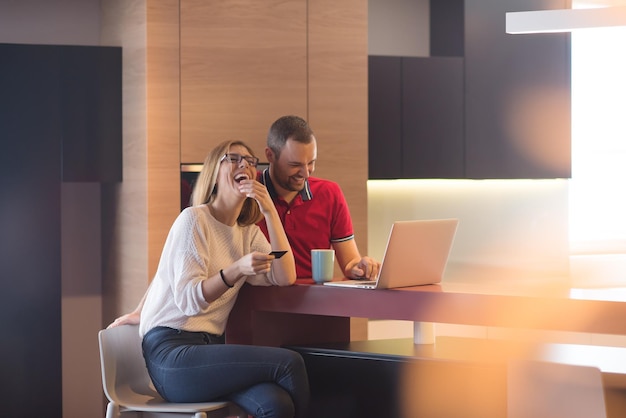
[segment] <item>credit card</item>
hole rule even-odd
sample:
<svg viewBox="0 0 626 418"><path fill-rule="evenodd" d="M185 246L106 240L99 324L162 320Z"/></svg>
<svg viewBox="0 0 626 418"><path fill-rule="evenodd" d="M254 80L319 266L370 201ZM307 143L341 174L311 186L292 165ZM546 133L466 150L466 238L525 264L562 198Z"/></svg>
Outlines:
<svg viewBox="0 0 626 418"><path fill-rule="evenodd" d="M287 253L287 250L282 250L278 251L272 251L268 254L270 255L274 255L276 259L280 258L285 254Z"/></svg>

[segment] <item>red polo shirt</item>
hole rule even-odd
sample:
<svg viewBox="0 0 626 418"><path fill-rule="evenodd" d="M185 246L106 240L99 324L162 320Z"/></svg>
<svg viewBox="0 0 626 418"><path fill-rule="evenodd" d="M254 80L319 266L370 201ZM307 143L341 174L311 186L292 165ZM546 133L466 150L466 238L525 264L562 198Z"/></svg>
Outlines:
<svg viewBox="0 0 626 418"><path fill-rule="evenodd" d="M332 243L354 239L354 232L348 207L344 196L338 184L324 179L309 177L303 190L289 204L282 198L278 196L270 178L267 168L263 173L259 173L259 181L265 184L273 200L295 256L296 269L298 278L312 278L310 249L330 249ZM269 237L265 220L261 220L258 225L269 240Z"/></svg>

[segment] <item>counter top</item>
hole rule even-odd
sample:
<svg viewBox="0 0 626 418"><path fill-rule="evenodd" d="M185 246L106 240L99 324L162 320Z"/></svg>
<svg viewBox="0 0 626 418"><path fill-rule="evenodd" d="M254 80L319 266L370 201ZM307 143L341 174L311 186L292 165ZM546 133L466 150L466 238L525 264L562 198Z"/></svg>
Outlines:
<svg viewBox="0 0 626 418"><path fill-rule="evenodd" d="M307 279L301 279L293 287L261 287L243 286L228 325L233 336L237 333L230 324L245 320L252 326L250 318L265 313L303 315L343 318L357 317L375 319L388 319L471 325L626 335L626 288L596 289L569 288L566 284L520 281L446 282L441 284L386 290L354 289L318 285Z"/></svg>

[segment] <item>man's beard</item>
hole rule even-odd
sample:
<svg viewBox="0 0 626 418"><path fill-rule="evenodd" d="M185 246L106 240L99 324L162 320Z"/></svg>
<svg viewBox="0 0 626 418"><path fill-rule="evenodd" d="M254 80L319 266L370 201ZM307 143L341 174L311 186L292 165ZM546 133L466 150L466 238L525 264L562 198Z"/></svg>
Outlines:
<svg viewBox="0 0 626 418"><path fill-rule="evenodd" d="M300 182L296 182L290 180L294 177L290 176L289 176L285 182L281 181L280 184L281 187L286 190L295 192L299 192L304 189L304 183L303 181L301 185Z"/></svg>

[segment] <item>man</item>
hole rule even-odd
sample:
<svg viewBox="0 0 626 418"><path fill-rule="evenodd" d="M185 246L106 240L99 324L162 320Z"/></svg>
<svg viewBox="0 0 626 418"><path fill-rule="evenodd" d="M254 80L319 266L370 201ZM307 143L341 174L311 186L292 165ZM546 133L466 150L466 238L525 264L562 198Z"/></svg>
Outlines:
<svg viewBox="0 0 626 418"><path fill-rule="evenodd" d="M332 247L335 251L337 261L344 275L351 278L371 278L376 276L380 264L372 258L360 255L355 239L349 210L342 191L336 183L311 176L314 172L317 155L316 139L312 130L305 120L297 116L284 116L273 122L268 134L265 155L270 167L259 175L259 180L265 184L276 206L296 259L297 277L312 277L310 250L316 248L328 249ZM267 237L265 222L261 221L259 225Z"/></svg>
<svg viewBox="0 0 626 418"><path fill-rule="evenodd" d="M296 116L283 116L273 123L268 133L265 154L270 167L259 174L259 181L265 184L275 205L294 254L297 278L312 278L310 250L316 248L334 248L337 261L344 275L351 278L375 278L380 266L379 262L367 256L361 256L355 241L350 213L342 191L336 183L327 180L311 177L314 170L317 157L317 149L315 136L305 120ZM147 291L135 310L116 319L109 327L127 324L138 324ZM258 225L268 238L267 227L263 219Z"/></svg>

